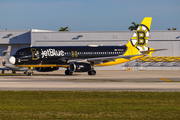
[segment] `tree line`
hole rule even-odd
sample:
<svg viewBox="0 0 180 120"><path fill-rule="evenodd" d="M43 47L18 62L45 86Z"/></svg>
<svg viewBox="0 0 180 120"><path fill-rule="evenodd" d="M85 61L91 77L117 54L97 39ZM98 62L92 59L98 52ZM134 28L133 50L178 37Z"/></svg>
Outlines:
<svg viewBox="0 0 180 120"><path fill-rule="evenodd" d="M132 22L132 25L127 28L131 31L136 30L137 30L137 29L139 26L139 24L137 24L134 22ZM60 27L59 31L69 31L68 25L67 27ZM172 30L176 30L178 29L173 27L172 29L168 28L166 29L170 31Z"/></svg>

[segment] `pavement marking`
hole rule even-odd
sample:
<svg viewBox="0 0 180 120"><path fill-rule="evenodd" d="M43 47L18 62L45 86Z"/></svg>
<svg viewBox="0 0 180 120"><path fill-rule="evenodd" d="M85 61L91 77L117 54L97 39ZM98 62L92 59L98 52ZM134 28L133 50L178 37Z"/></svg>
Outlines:
<svg viewBox="0 0 180 120"><path fill-rule="evenodd" d="M0 82L0 84L4 84L2 83L7 84L13 83L11 84L16 83L20 83L18 82Z"/></svg>
<svg viewBox="0 0 180 120"><path fill-rule="evenodd" d="M158 78L165 81L172 82L171 80L163 78Z"/></svg>

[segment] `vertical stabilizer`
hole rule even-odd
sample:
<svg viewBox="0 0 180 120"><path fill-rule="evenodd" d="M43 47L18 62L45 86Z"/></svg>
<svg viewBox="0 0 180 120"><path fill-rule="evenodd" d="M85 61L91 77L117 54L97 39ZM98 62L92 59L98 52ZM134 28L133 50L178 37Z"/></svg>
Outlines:
<svg viewBox="0 0 180 120"><path fill-rule="evenodd" d="M10 62L8 60L10 56L11 46L8 46L8 49L4 51L3 50L3 54L5 63L6 64Z"/></svg>
<svg viewBox="0 0 180 120"><path fill-rule="evenodd" d="M8 60L10 56L9 55L6 49L4 52L3 50L3 54L5 63L6 64L10 62Z"/></svg>
<svg viewBox="0 0 180 120"><path fill-rule="evenodd" d="M151 25L152 17L145 17L141 23L138 28L133 35L130 40L130 41L125 45L129 47L132 46L136 47L139 51L145 51L150 49L147 47L149 37L150 29Z"/></svg>

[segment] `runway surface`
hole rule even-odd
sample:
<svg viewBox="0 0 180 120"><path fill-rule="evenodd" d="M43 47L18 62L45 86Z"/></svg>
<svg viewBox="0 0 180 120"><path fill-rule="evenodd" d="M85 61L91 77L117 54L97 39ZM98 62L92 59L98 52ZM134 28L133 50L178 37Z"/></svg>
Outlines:
<svg viewBox="0 0 180 120"><path fill-rule="evenodd" d="M0 90L13 90L17 91L26 90L36 91L37 90L68 91L156 91L160 92L164 91L169 92L180 91L180 71L97 71L97 75L95 76L90 76L86 74L88 73L76 73L72 76L66 76L64 75L64 71L55 71L57 72L50 73L49 72L47 76L47 73L43 73L39 75L29 76L24 76L21 74L16 75L18 76L0 76ZM40 74L36 72L35 74Z"/></svg>

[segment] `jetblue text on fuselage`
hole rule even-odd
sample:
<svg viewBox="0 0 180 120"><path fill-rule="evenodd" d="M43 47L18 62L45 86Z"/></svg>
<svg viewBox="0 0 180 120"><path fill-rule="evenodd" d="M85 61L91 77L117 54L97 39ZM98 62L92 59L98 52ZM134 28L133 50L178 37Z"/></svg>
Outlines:
<svg viewBox="0 0 180 120"><path fill-rule="evenodd" d="M45 55L46 56L64 56L64 51L62 50L49 49L43 50L41 48L41 54L43 59Z"/></svg>

